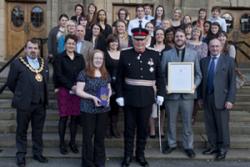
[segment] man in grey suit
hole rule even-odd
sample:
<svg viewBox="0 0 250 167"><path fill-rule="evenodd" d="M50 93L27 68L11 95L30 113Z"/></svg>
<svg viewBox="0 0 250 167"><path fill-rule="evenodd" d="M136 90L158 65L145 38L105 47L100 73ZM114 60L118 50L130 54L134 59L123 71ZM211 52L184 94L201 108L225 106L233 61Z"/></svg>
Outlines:
<svg viewBox="0 0 250 167"><path fill-rule="evenodd" d="M186 39L184 31L181 29L176 29L174 40L175 44L175 48L164 52L162 60L162 68L165 73L166 81L166 85L168 85L168 62L194 62L194 84L193 88L195 93L169 93L167 89L166 101L165 105L168 116L167 141L168 144L164 147L163 152L164 154L168 154L175 150L177 146L176 139L176 120L178 112L181 112L183 124L183 147L186 154L189 158L195 158L195 153L193 149L193 141L192 122L191 124L193 108L194 100L196 96L196 89L199 85L202 79L202 75L200 70L200 66L197 54L194 50L186 47Z"/></svg>
<svg viewBox="0 0 250 167"><path fill-rule="evenodd" d="M89 54L92 49L93 51L93 44L91 42L84 40L85 33L86 31L84 26L82 25L78 25L77 27L76 34L78 39L77 43L76 52L83 55L85 62L88 63L89 59Z"/></svg>
<svg viewBox="0 0 250 167"><path fill-rule="evenodd" d="M216 154L215 160L224 160L230 143L229 128L229 110L232 109L235 98L236 90L235 67L235 63L233 58L228 55L224 55L220 54L222 49L221 43L218 39L214 39L209 42L209 46L210 56L205 58L201 60L201 70L204 77L202 81L200 97L204 103L203 102L204 110L204 114L206 131L210 147L203 152L203 154L208 155Z"/></svg>

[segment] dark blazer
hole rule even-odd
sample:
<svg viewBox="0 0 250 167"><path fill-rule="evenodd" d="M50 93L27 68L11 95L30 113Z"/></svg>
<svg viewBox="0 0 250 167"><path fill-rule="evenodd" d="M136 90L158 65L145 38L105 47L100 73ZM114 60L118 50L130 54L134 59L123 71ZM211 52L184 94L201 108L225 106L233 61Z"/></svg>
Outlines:
<svg viewBox="0 0 250 167"><path fill-rule="evenodd" d="M44 97L42 97L44 105L47 105L48 103L47 83L48 77L48 69L46 63L44 69L41 73L43 76L43 80L42 84L44 85L43 89L38 89L37 85L37 81L35 79L35 74L31 71L18 59L16 59L11 65L10 70L8 75L7 84L8 87L14 94L12 102L12 106L18 109L25 110L29 109L34 99L37 99L41 97L35 97L38 96L44 95ZM28 58L24 57L24 60L28 63L27 59ZM41 65L41 60L39 57L39 61ZM38 92L42 90L45 92Z"/></svg>
<svg viewBox="0 0 250 167"><path fill-rule="evenodd" d="M236 88L235 64L234 59L226 55L220 55L216 66L216 70L214 78L214 89L215 107L218 109L224 109L225 102L229 102L233 103L235 102ZM201 86L201 99L206 100L207 95L206 90L207 84L208 68L211 57L207 57L202 59L201 60L201 69L203 76L203 78Z"/></svg>
<svg viewBox="0 0 250 167"><path fill-rule="evenodd" d="M55 26L57 27L53 27L50 31L48 36L48 40L47 45L49 54L53 54L51 55L56 56L58 54L57 51L57 34L59 30L59 26Z"/></svg>

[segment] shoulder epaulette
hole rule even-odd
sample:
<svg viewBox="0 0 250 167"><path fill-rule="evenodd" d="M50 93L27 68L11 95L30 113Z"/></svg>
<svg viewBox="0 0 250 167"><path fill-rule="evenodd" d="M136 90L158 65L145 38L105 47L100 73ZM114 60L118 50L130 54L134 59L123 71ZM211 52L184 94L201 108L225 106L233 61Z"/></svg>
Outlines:
<svg viewBox="0 0 250 167"><path fill-rule="evenodd" d="M145 48L149 49L148 50L156 51L155 48L149 46Z"/></svg>
<svg viewBox="0 0 250 167"><path fill-rule="evenodd" d="M124 48L120 50L123 51L128 50L134 48L132 47L127 47L129 48Z"/></svg>

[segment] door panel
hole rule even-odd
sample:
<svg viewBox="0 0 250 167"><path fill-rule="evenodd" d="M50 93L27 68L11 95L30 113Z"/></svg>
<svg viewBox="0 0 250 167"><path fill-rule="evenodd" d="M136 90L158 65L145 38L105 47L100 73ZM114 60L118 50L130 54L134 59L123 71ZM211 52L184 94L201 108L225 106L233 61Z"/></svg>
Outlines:
<svg viewBox="0 0 250 167"><path fill-rule="evenodd" d="M222 7L222 17L224 17L227 23L229 31L228 32L228 37L230 41L236 42L243 41L249 44L250 44L250 8L236 7ZM237 60L240 64L250 64L250 62L242 53L238 51L236 56ZM241 48L247 53L249 53L250 52L250 48L249 48L244 45L240 45L240 49ZM243 17L246 16L248 17Z"/></svg>
<svg viewBox="0 0 250 167"><path fill-rule="evenodd" d="M46 3L20 3L11 2L7 3L7 13L8 11L7 20L7 54L6 59L9 59L17 53L24 45L27 40L32 38L34 37L38 38L39 37L45 38L47 36L46 25L47 20L46 19Z"/></svg>

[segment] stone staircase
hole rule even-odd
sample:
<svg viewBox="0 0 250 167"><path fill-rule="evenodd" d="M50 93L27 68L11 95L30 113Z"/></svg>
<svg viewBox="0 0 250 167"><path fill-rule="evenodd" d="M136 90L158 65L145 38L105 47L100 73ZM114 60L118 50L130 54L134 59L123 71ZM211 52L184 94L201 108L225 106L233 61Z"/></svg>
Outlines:
<svg viewBox="0 0 250 167"><path fill-rule="evenodd" d="M250 144L250 82L237 91L237 101L234 108L231 112L230 118L231 142L232 153L236 150L241 150L241 154L237 153L228 156L232 159L242 159L249 160L250 158L249 154ZM0 96L0 148L4 151L0 153L0 157L11 158L15 156L15 135L16 123L15 118L16 116L15 109L11 108L11 102L12 94L7 88ZM51 158L79 158L81 154L76 154L60 155L58 150L59 140L57 129L58 122L57 105L53 91L53 87L52 83L49 83L49 104L44 130L44 134L43 136L45 149L44 150L46 155ZM193 128L195 136L194 137L194 144L196 149L201 150L207 145L207 141L204 129L203 115L203 111L199 110L197 117L197 121ZM179 151L169 155L164 155L159 152L159 147L158 138L154 139L148 139L146 155L150 158L170 158L174 159L179 158L186 158L184 154ZM123 153L123 138L117 139L111 138L113 139L106 139L107 156L110 158L121 158ZM177 133L179 146L181 146L181 133L182 127L181 120L179 120ZM119 128L123 131L123 113L120 114ZM79 128L79 132L77 138L77 143L81 146L81 128ZM199 153L197 155L197 159L208 159L212 157L204 156ZM32 143L29 128L28 141L29 148ZM3 76L0 80L0 87L7 80ZM245 72L250 74L250 69Z"/></svg>

